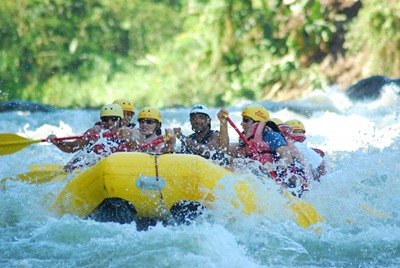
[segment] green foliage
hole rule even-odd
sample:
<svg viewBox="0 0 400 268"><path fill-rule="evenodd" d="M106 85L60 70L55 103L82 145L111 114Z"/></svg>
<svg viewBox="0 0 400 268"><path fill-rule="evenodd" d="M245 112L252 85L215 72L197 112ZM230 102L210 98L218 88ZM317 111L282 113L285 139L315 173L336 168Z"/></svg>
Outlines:
<svg viewBox="0 0 400 268"><path fill-rule="evenodd" d="M44 0L5 0L0 9L0 100L19 99L32 100L63 107L99 106L118 98L132 98L137 106L150 106L163 107L181 105L190 106L194 103L204 103L214 107L232 104L238 99L256 100L275 97L281 90L322 88L329 85L329 77L320 71L320 64L328 56L338 30L337 25L347 24L346 46L350 55L368 54L366 63L370 69L394 75L399 73L400 8L397 1L381 2L377 0L365 0L359 15L352 23L333 4L312 0L282 1L245 0L241 1L223 0L215 1L193 0L188 1L166 0Z"/></svg>
<svg viewBox="0 0 400 268"><path fill-rule="evenodd" d="M346 36L347 41L345 45L348 50L350 55L359 55L364 68L368 70L372 73L383 73L389 76L397 77L400 71L400 33L398 29L400 29L400 2L391 0L390 1L366 0L362 2L364 6L360 11L359 16L348 26L349 30Z"/></svg>
<svg viewBox="0 0 400 268"><path fill-rule="evenodd" d="M41 1L22 0L13 2L9 1L0 7L1 23L0 42L0 86L3 100L18 98L43 101L48 100L53 104L62 106L66 105L95 104L93 100L102 95L101 90L95 95L88 94L98 92L92 90L82 94L79 86L62 85L61 82L77 81L78 85L83 84L90 88L103 88L117 73L124 72L127 66L147 53L156 50L167 40L174 37L180 29L177 12L170 8L157 2L120 0L116 1L96 0L68 1L55 0ZM75 96L67 98L53 98L57 95L64 96L62 89ZM55 101L59 99L63 102Z"/></svg>

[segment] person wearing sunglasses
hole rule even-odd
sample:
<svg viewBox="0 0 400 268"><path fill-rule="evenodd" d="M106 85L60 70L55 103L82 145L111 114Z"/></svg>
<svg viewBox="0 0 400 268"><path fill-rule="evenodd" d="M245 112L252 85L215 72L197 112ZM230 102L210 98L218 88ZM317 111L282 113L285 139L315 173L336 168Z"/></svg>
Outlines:
<svg viewBox="0 0 400 268"><path fill-rule="evenodd" d="M132 119L135 113L135 108L133 104L129 100L125 99L118 99L114 101L113 104L117 104L122 107L123 113L122 124L127 127L131 129L134 129L136 125L135 123L131 122ZM96 121L95 126L100 126L102 125L102 121L101 120L97 122Z"/></svg>
<svg viewBox="0 0 400 268"><path fill-rule="evenodd" d="M201 156L207 159L210 159L217 162L222 165L226 165L230 162L219 149L220 137L219 131L211 129L211 119L210 114L207 107L203 105L199 104L191 108L189 115L191 126L194 133L193 133L188 136L184 136L181 131L181 128L173 128L178 138L181 142L181 153L188 154L193 154Z"/></svg>
<svg viewBox="0 0 400 268"><path fill-rule="evenodd" d="M249 145L240 138L238 143L229 144L229 137L227 129L226 118L230 115L226 109L221 109L217 115L221 123L221 137L220 148L224 148L225 152L232 157L233 169L239 169L243 167L248 167L259 175L259 171L266 174L273 174L275 180L281 183L285 187L296 188L301 187L302 179L293 171L294 160L291 154L290 150L284 137L275 123L269 120L270 118L269 113L265 108L260 105L249 105L241 112L242 120L241 125L243 129L243 134L246 138Z"/></svg>
<svg viewBox="0 0 400 268"><path fill-rule="evenodd" d="M136 141L132 138L135 136L129 128L123 126L122 122L123 116L123 109L117 104L105 104L100 111L100 119L101 123L96 125L85 132L84 135L99 134L109 132L114 133L107 138L101 138L97 140L91 140L83 138L72 141L55 141L56 135L48 135L47 140L53 143L60 150L67 153L72 153L79 152L64 168L65 171L69 172L77 168L88 167L95 164L96 162L112 153L116 152L131 151L132 147L136 146Z"/></svg>
<svg viewBox="0 0 400 268"><path fill-rule="evenodd" d="M138 116L139 130L142 137L142 143L148 143L160 137L162 134L161 125L162 127L162 117L160 111L154 108L150 107L145 107L139 112ZM165 129L165 133L168 137L167 141L159 144L153 145L146 147L147 148L142 150L146 152L163 153L170 153L175 152L175 143L176 141L173 129Z"/></svg>
<svg viewBox="0 0 400 268"><path fill-rule="evenodd" d="M260 105L250 105L243 109L241 114L242 118L241 125L243 130L242 133L253 146L257 147L254 137L257 126L258 128L258 123L262 122L266 122L270 119L269 112L265 108ZM239 142L230 144L229 141L229 135L228 135L226 119L229 115L228 111L225 109L221 109L217 114L218 119L220 120L221 126L221 146L227 150L228 154L236 158L245 158L250 157L251 153L250 149L241 138ZM286 145L283 136L281 136L279 132L272 131L266 137L271 145L275 150L279 147ZM268 130L273 130L266 126L265 127L265 133Z"/></svg>

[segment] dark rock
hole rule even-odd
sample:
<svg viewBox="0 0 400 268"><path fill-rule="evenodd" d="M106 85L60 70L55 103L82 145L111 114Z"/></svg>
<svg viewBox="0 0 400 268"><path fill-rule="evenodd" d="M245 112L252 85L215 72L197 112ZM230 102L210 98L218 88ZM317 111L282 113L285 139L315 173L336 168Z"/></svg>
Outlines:
<svg viewBox="0 0 400 268"><path fill-rule="evenodd" d="M104 200L103 200L101 204L92 211L88 216L88 218L100 222L114 222L124 224L133 222L136 218L137 211L136 210L132 203L120 198L109 198Z"/></svg>
<svg viewBox="0 0 400 268"><path fill-rule="evenodd" d="M0 112L20 111L37 112L49 112L54 111L54 108L45 105L40 103L28 101L16 100L13 100L1 103L0 104Z"/></svg>
<svg viewBox="0 0 400 268"><path fill-rule="evenodd" d="M371 76L371 77L358 81L357 83L349 87L345 92L350 99L354 101L373 100L377 99L381 96L383 87L386 86L393 85L400 86L400 79L392 79L382 76Z"/></svg>

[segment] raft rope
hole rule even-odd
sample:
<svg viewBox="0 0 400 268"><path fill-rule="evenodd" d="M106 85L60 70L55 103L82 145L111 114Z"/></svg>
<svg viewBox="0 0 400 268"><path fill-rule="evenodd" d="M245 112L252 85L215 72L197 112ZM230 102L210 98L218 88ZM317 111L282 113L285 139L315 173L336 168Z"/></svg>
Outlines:
<svg viewBox="0 0 400 268"><path fill-rule="evenodd" d="M163 197L159 181L158 165L158 161L157 160L159 155L154 155L155 165L156 180L159 191L160 200L162 205L162 213L164 216L167 212L168 211Z"/></svg>

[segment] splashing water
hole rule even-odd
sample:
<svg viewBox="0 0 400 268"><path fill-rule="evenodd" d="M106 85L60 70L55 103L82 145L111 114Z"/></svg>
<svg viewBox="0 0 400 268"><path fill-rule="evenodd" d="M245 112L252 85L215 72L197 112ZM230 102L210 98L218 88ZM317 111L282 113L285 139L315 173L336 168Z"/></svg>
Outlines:
<svg viewBox="0 0 400 268"><path fill-rule="evenodd" d="M51 267L58 266L111 267L274 267L394 267L400 265L400 223L397 203L400 181L399 146L399 105L397 92L385 87L381 99L362 103L353 103L334 87L325 92L315 92L300 100L282 105L272 103L271 116L280 118L284 121L296 118L302 120L306 127L308 145L325 150L329 173L317 182L311 184L311 191L305 195L304 200L312 204L325 219L319 236L311 230L302 229L283 212L277 210L278 194L264 197L267 213L249 216L224 214L229 204L216 204L216 209L208 212L189 226L167 226L157 225L146 232L137 231L135 224L100 223L67 215L57 219L48 210L67 182L32 185L16 181L8 181L6 190L0 190L0 266L5 267ZM34 113L8 112L0 115L0 132L17 134L32 139L42 139L53 133L59 136L80 135L98 120L98 111L65 110L46 114ZM28 171L28 167L33 164L67 163L72 156L61 152L51 145L42 143L31 145L16 153L0 157L0 179ZM187 108L162 110L164 126L172 127L181 126L185 135L191 132ZM242 106L227 107L234 122L240 122ZM213 129L218 129L219 125L215 115L218 109L211 108ZM264 187L277 188L272 182L260 185L260 196ZM312 116L306 116L297 110L312 109ZM226 195L232 187L231 181L222 181L226 187ZM236 132L230 128L229 133L232 140L238 139Z"/></svg>

